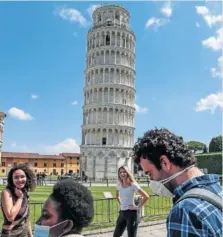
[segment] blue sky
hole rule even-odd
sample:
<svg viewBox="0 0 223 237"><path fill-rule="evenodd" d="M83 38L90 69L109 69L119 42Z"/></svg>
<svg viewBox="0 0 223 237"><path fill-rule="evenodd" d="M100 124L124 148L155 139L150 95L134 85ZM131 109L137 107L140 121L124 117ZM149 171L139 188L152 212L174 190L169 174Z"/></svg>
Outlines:
<svg viewBox="0 0 223 237"><path fill-rule="evenodd" d="M82 111L87 32L92 25L90 13L100 2L0 2L0 27L1 31L0 44L0 110L6 113L3 150L8 151L49 153L53 154L61 152L78 152L81 139ZM135 139L147 130L156 127L165 127L182 136L186 141L196 140L209 144L211 138L221 133L223 96L222 92L223 64L222 49L223 45L222 11L220 2L209 3L199 2L153 2L120 2L131 14L131 27L134 31L136 36L136 100Z"/></svg>

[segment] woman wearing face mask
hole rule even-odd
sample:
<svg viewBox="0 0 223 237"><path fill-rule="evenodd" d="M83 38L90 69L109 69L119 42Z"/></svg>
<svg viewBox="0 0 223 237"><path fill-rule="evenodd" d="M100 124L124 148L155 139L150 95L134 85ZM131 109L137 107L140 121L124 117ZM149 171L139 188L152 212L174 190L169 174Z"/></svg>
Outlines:
<svg viewBox="0 0 223 237"><path fill-rule="evenodd" d="M42 213L40 218L36 223L34 231L34 237L46 237L48 236L53 237L67 236L72 237L81 237L80 233L81 233L83 227L87 226L91 221L94 215L93 198L88 188L78 183L71 179L65 179L67 180L62 180L55 184L52 192L44 204L42 209Z"/></svg>
<svg viewBox="0 0 223 237"><path fill-rule="evenodd" d="M28 195L29 191L33 191L35 187L35 178L34 174L31 169L29 169L25 164L20 164L15 166L9 171L7 181L8 183L6 189L2 191L1 198L1 206L4 220L1 233L1 237L13 236L14 237L32 237L32 232L31 227L29 221L29 205L28 201L30 196Z"/></svg>
<svg viewBox="0 0 223 237"><path fill-rule="evenodd" d="M116 197L120 205L120 210L116 225L116 227L114 232L113 237L118 237L122 236L123 232L127 226L127 229L128 237L136 237L138 225L138 219L139 211L144 204L148 200L149 196L144 190L142 190L135 180L133 176L126 166L123 166L118 169L118 180L119 182L116 189ZM142 199L138 206L134 206L134 195L136 192L141 195Z"/></svg>

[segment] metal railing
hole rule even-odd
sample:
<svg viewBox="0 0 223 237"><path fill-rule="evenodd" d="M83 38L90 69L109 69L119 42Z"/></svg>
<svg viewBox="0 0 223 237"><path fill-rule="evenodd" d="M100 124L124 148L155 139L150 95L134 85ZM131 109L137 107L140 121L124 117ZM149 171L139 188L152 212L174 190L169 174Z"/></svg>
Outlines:
<svg viewBox="0 0 223 237"><path fill-rule="evenodd" d="M95 199L94 202L94 207L95 213L93 221L90 226L89 228L95 228L103 226L103 227L108 226L110 226L114 225L117 219L119 211L119 205L115 197L110 199ZM151 195L148 201L147 205L145 205L142 218L146 221L164 219L167 215L169 212L172 205L172 201L170 198L160 197L155 195ZM36 221L37 221L41 214L43 203L36 202L36 203L32 202L34 203L30 203L30 220L33 227ZM1 211L0 213L0 225L2 225L3 220L3 216Z"/></svg>

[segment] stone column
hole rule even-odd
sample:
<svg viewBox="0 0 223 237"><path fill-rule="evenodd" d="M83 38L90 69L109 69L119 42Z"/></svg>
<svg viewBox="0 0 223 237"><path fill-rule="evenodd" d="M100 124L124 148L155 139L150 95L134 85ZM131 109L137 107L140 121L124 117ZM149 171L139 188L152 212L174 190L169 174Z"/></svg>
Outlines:
<svg viewBox="0 0 223 237"><path fill-rule="evenodd" d="M1 154L2 150L3 138L4 124L4 119L6 116L6 114L2 112L0 112L0 163L1 161Z"/></svg>

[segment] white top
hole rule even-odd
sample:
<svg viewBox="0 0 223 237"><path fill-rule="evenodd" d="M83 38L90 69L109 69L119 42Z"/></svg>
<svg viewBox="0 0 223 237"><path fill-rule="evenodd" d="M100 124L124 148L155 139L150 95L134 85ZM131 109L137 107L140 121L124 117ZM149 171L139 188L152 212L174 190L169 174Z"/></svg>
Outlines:
<svg viewBox="0 0 223 237"><path fill-rule="evenodd" d="M117 184L116 188L119 192L120 202L121 204L120 209L123 210L128 210L129 208L129 206L133 206L134 204L134 196L135 192L141 189L137 182L135 182L130 185L132 186L126 187L122 187L122 185L121 184Z"/></svg>

